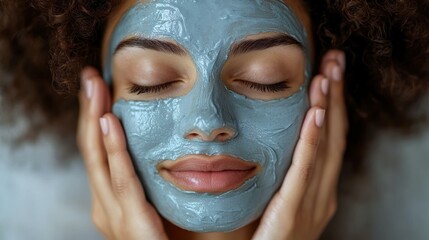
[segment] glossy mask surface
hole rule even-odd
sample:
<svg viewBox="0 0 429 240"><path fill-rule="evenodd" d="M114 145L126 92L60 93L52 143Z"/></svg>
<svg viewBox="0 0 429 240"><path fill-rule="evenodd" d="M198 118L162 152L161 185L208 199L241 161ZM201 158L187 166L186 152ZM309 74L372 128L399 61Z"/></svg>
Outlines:
<svg viewBox="0 0 429 240"><path fill-rule="evenodd" d="M148 197L162 216L178 226L193 231L207 232L220 231L230 231L241 227L260 217L269 201L282 182L290 162L303 118L308 107L307 87L311 70L307 37L303 26L289 8L282 1L258 0L217 0L156 0L136 4L125 14L113 33L109 49L110 58L119 42L130 36L139 36L172 39L186 49L191 56L197 69L197 79L191 91L184 96L150 101L133 101L119 100L114 104L113 111L121 120L127 137L129 150ZM219 77L231 46L235 42L247 36L265 32L274 32L285 33L294 37L303 45L306 60L305 71L305 83L298 92L287 98L267 101L251 99L228 90L223 84ZM162 178L157 171L156 165L164 160L173 160L191 154L218 155L232 155L248 161L260 163L261 171L238 188L221 194L198 193L179 189ZM188 140L184 137L191 129L198 129L209 134L213 129L227 127L236 130L235 137L225 142L217 142ZM111 82L111 60L107 59L104 72L106 80Z"/></svg>

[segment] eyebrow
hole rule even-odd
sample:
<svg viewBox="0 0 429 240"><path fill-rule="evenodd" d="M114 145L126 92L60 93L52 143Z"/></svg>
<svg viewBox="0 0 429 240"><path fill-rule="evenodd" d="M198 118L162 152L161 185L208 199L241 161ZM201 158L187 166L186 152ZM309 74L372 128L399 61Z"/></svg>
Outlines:
<svg viewBox="0 0 429 240"><path fill-rule="evenodd" d="M233 45L230 51L231 55L234 55L243 54L251 51L262 50L277 46L286 45L296 45L300 47L301 48L303 48L302 44L293 37L285 34L280 34L282 35L279 35L252 40L245 40L237 43Z"/></svg>
<svg viewBox="0 0 429 240"><path fill-rule="evenodd" d="M115 54L120 50L127 47L135 47L145 49L149 49L161 52L169 53L179 55L185 55L187 54L185 50L177 44L170 42L157 39L153 39L140 37L131 37L133 38L126 39L120 42L116 48L115 49L114 54Z"/></svg>

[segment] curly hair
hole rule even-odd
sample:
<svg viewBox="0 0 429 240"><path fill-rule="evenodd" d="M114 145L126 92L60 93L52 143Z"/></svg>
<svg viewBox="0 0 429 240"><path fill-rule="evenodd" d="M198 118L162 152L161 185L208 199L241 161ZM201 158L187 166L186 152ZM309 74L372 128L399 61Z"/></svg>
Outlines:
<svg viewBox="0 0 429 240"><path fill-rule="evenodd" d="M349 153L361 152L369 132L369 126L391 127L407 129L417 120L412 107L428 92L429 86L429 2L425 0L405 0L401 1L381 0L376 1L358 0L306 0L314 28L316 48L316 60L320 60L322 54L333 47L345 51L348 64L346 74L346 100L351 128L349 135ZM79 88L79 73L83 66L88 65L100 67L100 48L105 22L117 4L116 0L102 1L94 1L74 0L70 1L50 0L33 1L29 0L12 1L0 0L0 66L13 77L11 81L0 81L0 93L3 97L3 107L20 104L29 118L34 120L37 115L37 121L31 121L30 129L37 134L37 129L50 129L54 132L64 132L64 120L75 121L77 107L76 97L65 97L64 92L69 96L74 96ZM76 129L70 128L70 133Z"/></svg>

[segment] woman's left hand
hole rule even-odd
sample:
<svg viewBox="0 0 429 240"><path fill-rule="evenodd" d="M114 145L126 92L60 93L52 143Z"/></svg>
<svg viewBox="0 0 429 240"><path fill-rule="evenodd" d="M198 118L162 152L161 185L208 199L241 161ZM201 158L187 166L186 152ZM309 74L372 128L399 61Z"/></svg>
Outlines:
<svg viewBox="0 0 429 240"><path fill-rule="evenodd" d="M321 75L316 76L312 82L310 89L311 108L306 116L294 154L291 166L281 187L269 204L252 239L270 239L313 240L319 237L336 211L336 195L338 179L346 143L348 124L343 92L344 83L343 78L345 67L345 59L343 51L331 50L324 55L321 66ZM323 113L322 109L326 109L326 122L322 125ZM321 111L318 117L316 111Z"/></svg>

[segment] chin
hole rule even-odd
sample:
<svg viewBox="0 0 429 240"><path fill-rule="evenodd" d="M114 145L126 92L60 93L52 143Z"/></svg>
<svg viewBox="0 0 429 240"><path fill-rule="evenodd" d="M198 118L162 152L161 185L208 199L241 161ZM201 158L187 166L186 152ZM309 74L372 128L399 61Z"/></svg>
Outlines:
<svg viewBox="0 0 429 240"><path fill-rule="evenodd" d="M285 160L279 161L275 159L267 159L257 174L246 181L236 188L225 192L209 193L211 192L198 192L181 189L160 175L155 163L146 159L135 160L137 171L142 182L149 201L153 204L161 216L178 227L195 232L229 232L243 227L260 218L269 202L281 184L290 162ZM275 152L271 152L264 155L276 156ZM280 165L275 165L270 163L277 163Z"/></svg>

